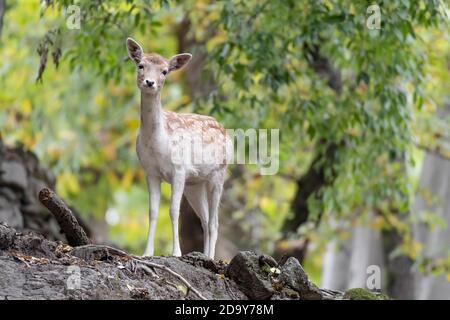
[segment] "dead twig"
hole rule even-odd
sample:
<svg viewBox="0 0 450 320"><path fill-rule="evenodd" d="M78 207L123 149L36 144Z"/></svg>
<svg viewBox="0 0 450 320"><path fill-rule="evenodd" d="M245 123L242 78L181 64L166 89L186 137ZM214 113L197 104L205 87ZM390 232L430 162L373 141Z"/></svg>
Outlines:
<svg viewBox="0 0 450 320"><path fill-rule="evenodd" d="M187 281L184 277L167 267L166 266L151 262L143 260L144 259L136 259L141 263L151 267L160 269L165 271L169 273L180 280L187 288L189 292L189 290L196 294L201 300L207 300L204 296Z"/></svg>
<svg viewBox="0 0 450 320"><path fill-rule="evenodd" d="M155 272L145 265L143 264L136 264L137 268L139 268L143 270L148 274L155 278L156 279L160 277L155 273ZM132 260L133 262L136 260Z"/></svg>

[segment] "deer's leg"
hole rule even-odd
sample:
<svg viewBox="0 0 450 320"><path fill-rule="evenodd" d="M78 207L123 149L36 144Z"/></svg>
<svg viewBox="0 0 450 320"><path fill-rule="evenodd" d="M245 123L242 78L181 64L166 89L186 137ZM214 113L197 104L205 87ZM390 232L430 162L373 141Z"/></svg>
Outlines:
<svg viewBox="0 0 450 320"><path fill-rule="evenodd" d="M145 251L143 256L152 256L154 253L154 242L156 226L160 203L160 188L161 182L159 178L152 176L147 176L147 181L149 192L149 205L150 209L149 220L149 229L147 243Z"/></svg>
<svg viewBox="0 0 450 320"><path fill-rule="evenodd" d="M178 223L180 211L180 206L185 184L185 172L180 170L175 172L172 179L171 188L171 198L170 215L172 224L173 242L173 250L172 252L173 256L181 256L181 252L179 240L179 230Z"/></svg>
<svg viewBox="0 0 450 320"><path fill-rule="evenodd" d="M209 183L209 194L208 198L209 202L209 242L210 240L209 249L209 257L214 260L215 252L215 248L218 235L218 229L219 225L218 216L218 212L220 201L221 196L223 188L224 172L221 172L214 176L212 180Z"/></svg>
<svg viewBox="0 0 450 320"><path fill-rule="evenodd" d="M203 253L209 257L209 227L208 220L209 222L208 202L207 191L205 183L201 183L195 185L185 186L184 195L185 193L186 198L193 209L201 221L203 232Z"/></svg>

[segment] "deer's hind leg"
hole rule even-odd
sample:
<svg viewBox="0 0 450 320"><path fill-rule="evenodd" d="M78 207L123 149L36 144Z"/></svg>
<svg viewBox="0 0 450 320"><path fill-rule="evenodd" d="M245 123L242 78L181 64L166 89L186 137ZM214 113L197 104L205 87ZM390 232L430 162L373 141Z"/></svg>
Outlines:
<svg viewBox="0 0 450 320"><path fill-rule="evenodd" d="M208 188L208 195L209 217L209 257L214 260L216 243L218 235L219 222L218 211L221 197L223 189L223 185L225 176L225 170L216 173L208 183L207 190Z"/></svg>
<svg viewBox="0 0 450 320"><path fill-rule="evenodd" d="M206 183L203 182L198 184L185 186L184 194L189 203L201 221L201 225L203 230L203 253L209 257L209 246L210 242L209 237L209 220L208 201Z"/></svg>

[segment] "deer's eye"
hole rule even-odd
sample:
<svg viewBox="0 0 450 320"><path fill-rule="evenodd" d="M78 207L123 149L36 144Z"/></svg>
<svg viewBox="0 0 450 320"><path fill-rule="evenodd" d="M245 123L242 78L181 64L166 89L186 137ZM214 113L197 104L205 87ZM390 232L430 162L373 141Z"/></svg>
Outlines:
<svg viewBox="0 0 450 320"><path fill-rule="evenodd" d="M163 70L162 73L164 75L168 74L167 73L167 70Z"/></svg>
<svg viewBox="0 0 450 320"><path fill-rule="evenodd" d="M142 65L138 65L139 70L140 69L144 69L144 66Z"/></svg>

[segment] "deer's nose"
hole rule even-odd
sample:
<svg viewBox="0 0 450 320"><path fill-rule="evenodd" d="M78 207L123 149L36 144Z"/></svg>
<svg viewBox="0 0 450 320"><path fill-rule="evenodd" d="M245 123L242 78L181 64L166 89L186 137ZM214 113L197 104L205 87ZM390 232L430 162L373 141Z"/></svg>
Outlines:
<svg viewBox="0 0 450 320"><path fill-rule="evenodd" d="M155 83L154 81L149 80L145 80L146 85L149 87L153 87Z"/></svg>

